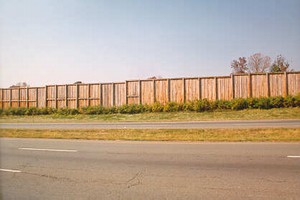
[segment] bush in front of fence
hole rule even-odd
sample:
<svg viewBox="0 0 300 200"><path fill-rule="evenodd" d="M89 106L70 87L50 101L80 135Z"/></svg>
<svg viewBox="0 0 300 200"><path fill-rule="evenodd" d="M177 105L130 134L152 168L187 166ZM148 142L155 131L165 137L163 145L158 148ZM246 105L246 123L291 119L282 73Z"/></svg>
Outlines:
<svg viewBox="0 0 300 200"><path fill-rule="evenodd" d="M281 108L296 107L300 107L300 94L294 96L281 97L281 96L276 97L262 98L250 98L244 99L240 98L231 100L222 100L210 101L206 99L191 101L184 103L168 102L164 104L157 102L151 105L135 105L137 104L124 105L117 107L109 107L97 106L83 107L78 109L66 108L61 108L57 109L51 108L37 108L33 107L27 108L16 108L0 109L0 115L14 115L18 116L25 115L52 115L50 114L59 115L73 115L82 114L89 115L112 114L135 114L149 112L179 112L183 111L192 112L202 112L222 110L233 110L256 109L264 109Z"/></svg>

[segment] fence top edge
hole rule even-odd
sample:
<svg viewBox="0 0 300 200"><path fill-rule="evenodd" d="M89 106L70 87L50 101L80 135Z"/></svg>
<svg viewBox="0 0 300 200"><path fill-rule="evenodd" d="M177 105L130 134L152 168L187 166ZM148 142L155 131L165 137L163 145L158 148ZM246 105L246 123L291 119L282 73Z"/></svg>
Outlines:
<svg viewBox="0 0 300 200"><path fill-rule="evenodd" d="M127 80L124 82L117 82L97 83L88 83L68 84L56 84L46 85L43 87L28 87L8 88L0 88L0 90L9 90L28 89L42 89L46 87L65 86L77 86L98 85L121 84L125 84L126 82L151 81L159 81L176 80L187 79L185 80L194 79L202 79L225 78L229 78L232 76L240 76L259 75L267 75L265 74L274 75L285 74L285 72L275 72L273 73L254 73L236 74L232 74L229 76L216 76L196 77L189 77L171 78L151 79L137 79ZM286 72L286 74L300 74L300 71L294 71L292 72Z"/></svg>

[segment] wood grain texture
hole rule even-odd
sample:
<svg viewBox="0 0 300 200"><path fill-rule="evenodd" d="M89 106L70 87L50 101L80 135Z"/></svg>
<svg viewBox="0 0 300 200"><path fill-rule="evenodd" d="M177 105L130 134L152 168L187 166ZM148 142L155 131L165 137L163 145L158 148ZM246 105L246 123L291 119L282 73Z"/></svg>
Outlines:
<svg viewBox="0 0 300 200"><path fill-rule="evenodd" d="M133 80L115 83L97 83L85 84L49 85L42 87L0 88L0 108L5 109L11 107L37 107L41 108L45 107L58 108L77 108L89 106L97 106L102 104L104 107L119 106L126 104L152 104L157 101L163 104L169 101L181 103L185 101L191 101L199 99L204 99L215 100L216 98L222 100L229 100L233 98L261 97L276 96L296 95L300 93L300 72L286 72L288 73L253 74L213 77L199 77L145 80Z"/></svg>

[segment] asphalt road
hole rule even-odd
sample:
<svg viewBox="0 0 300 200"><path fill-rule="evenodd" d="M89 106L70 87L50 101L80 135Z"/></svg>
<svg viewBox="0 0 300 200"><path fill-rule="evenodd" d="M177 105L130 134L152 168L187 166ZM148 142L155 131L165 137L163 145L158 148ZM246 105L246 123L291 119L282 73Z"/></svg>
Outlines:
<svg viewBox="0 0 300 200"><path fill-rule="evenodd" d="M16 139L0 138L1 146L0 184L1 194L0 199L114 199L274 199L300 199L300 143L178 143L156 142L122 142L71 140Z"/></svg>
<svg viewBox="0 0 300 200"><path fill-rule="evenodd" d="M15 128L38 129L98 129L159 129L184 129L191 128L195 129L202 128L260 128L277 127L300 128L300 120L244 120L242 121L210 121L188 122L132 122L96 123L1 123L0 128Z"/></svg>

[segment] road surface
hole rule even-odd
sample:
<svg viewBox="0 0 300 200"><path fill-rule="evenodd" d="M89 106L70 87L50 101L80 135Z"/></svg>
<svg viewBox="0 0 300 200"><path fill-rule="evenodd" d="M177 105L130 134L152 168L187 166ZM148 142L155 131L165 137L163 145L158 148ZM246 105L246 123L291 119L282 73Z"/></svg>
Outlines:
<svg viewBox="0 0 300 200"><path fill-rule="evenodd" d="M290 128L300 128L300 120L245 120L241 121L211 121L189 122L124 122L104 123L106 122L98 123L1 123L0 128L15 128L38 129L98 129L159 129L184 129L191 128L195 129L202 128L264 128L275 127L279 128L283 127Z"/></svg>
<svg viewBox="0 0 300 200"><path fill-rule="evenodd" d="M0 184L1 194L0 199L114 199L274 199L300 199L300 143L210 143L124 142L72 140L32 139L16 139L0 138L1 146Z"/></svg>

